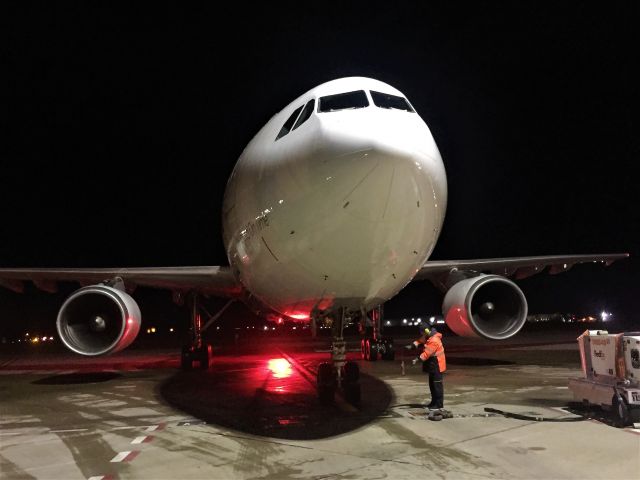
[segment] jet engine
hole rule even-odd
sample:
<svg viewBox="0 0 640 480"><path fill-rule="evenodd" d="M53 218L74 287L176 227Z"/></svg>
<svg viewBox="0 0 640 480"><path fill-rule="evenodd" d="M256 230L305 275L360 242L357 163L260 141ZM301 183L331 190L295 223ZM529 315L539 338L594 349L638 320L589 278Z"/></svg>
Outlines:
<svg viewBox="0 0 640 480"><path fill-rule="evenodd" d="M141 315L139 307L133 298L125 292L113 287L102 285L93 285L82 288L71 295L63 304L58 314L57 321L57 329L59 335L66 347L77 353L89 356L97 356L116 352L125 348L133 342L139 331L141 323Z"/></svg>
<svg viewBox="0 0 640 480"><path fill-rule="evenodd" d="M511 281L499 275L480 275L456 282L446 293L443 304L443 312L447 326L458 335L466 337L482 337L495 340L502 340L512 337L523 327L527 316L527 304L525 296L517 285Z"/></svg>

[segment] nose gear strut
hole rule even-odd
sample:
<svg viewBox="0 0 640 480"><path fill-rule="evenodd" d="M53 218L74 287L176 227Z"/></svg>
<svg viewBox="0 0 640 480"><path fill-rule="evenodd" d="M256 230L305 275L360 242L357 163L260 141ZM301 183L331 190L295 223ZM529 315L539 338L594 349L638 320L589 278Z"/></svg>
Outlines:
<svg viewBox="0 0 640 480"><path fill-rule="evenodd" d="M359 369L358 365L354 362L346 360L346 343L343 336L344 325L346 320L347 312L345 308L342 308L333 314L332 330L331 363L325 361L319 365L317 376L317 381L318 395L321 402L326 404L332 402L337 388L341 388L345 398L349 403L356 404L360 403L360 396ZM316 324L319 318L313 318L311 323Z"/></svg>

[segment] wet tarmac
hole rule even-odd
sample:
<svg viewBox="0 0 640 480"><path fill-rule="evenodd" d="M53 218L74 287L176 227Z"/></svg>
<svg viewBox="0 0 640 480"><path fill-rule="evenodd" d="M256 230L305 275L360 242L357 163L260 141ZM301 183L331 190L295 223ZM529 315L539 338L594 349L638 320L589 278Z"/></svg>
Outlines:
<svg viewBox="0 0 640 480"><path fill-rule="evenodd" d="M425 374L404 359L399 349L395 362L360 362L354 338L348 355L361 365L362 400L359 406L350 405L338 395L333 405L320 405L314 387L317 364L327 358L320 345L303 341L263 344L258 351L219 347L210 371L179 371L177 351L134 351L103 359L84 359L60 352L28 353L3 352L0 356L0 463L2 478L91 479L146 478L150 479L313 478L595 478L638 479L640 470L640 429L612 427L605 412L584 410L573 402L566 380L580 374L579 355L573 338L541 337L514 339L506 344L474 343L455 338L445 339L449 369L445 377L445 406L453 415L441 421L430 421L422 405L429 401Z"/></svg>

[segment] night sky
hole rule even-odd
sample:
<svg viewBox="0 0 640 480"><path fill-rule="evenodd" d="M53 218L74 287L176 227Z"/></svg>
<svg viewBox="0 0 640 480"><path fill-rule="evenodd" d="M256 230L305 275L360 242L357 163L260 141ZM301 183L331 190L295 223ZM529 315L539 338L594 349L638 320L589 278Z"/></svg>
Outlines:
<svg viewBox="0 0 640 480"><path fill-rule="evenodd" d="M640 215L638 207L636 165L640 158L638 126L638 12L635 2L613 2L591 6L576 1L550 5L477 2L467 6L452 2L385 3L317 2L312 6L266 2L261 5L185 2L184 9L156 3L110 7L42 5L38 7L2 7L2 99L2 159L0 163L0 267L226 265L220 233L222 199L226 180L245 145L269 118L297 96L325 81L351 75L368 76L387 82L405 93L432 131L444 159L449 181L449 204L444 229L432 259L450 259L534 255L627 252L640 259ZM640 290L640 261L627 260L607 269L586 266L556 277L544 276L521 282L533 311L610 308L631 320ZM393 312L436 309L439 299L428 283L416 283L388 304Z"/></svg>

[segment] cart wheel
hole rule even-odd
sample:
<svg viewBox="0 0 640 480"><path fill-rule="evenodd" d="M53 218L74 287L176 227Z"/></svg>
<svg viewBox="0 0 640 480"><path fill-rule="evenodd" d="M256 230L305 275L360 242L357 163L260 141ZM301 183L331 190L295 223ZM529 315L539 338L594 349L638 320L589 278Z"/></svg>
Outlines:
<svg viewBox="0 0 640 480"><path fill-rule="evenodd" d="M620 401L620 398L617 394L613 396L612 403L612 411L616 425L621 428L627 426L630 422L629 409L624 400Z"/></svg>

